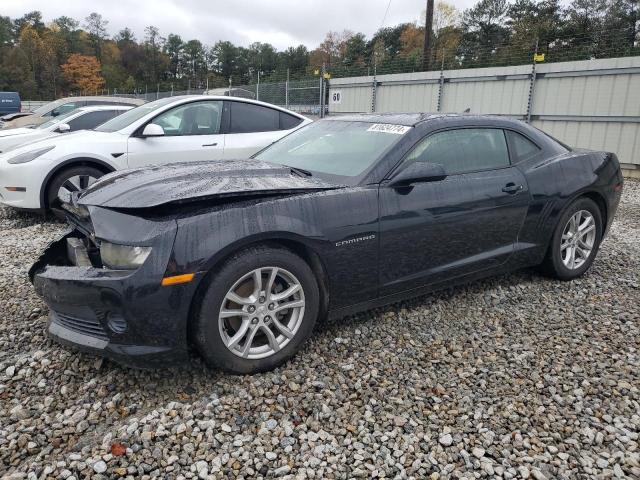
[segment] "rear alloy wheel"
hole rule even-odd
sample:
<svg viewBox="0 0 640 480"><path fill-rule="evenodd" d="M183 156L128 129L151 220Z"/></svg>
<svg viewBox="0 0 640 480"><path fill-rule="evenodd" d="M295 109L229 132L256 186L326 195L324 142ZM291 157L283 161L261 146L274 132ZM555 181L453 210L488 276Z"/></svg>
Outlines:
<svg viewBox="0 0 640 480"><path fill-rule="evenodd" d="M562 280L570 280L583 274L592 264L597 253L603 232L602 217L599 209L593 200L583 197L572 203L561 216L553 236L551 246L543 264L544 269L552 275Z"/></svg>
<svg viewBox="0 0 640 480"><path fill-rule="evenodd" d="M286 249L263 247L253 247L236 254L223 265L212 280L204 296L196 321L196 343L201 354L209 364L237 374L253 373L274 368L293 355L310 335L318 315L319 297L318 287L314 274L304 260Z"/></svg>
<svg viewBox="0 0 640 480"><path fill-rule="evenodd" d="M568 269L573 270L579 269L590 257L592 251L595 244L596 232L595 220L592 214L586 210L580 210L572 216L565 226L561 239L561 245L560 247L562 262Z"/></svg>
<svg viewBox="0 0 640 480"><path fill-rule="evenodd" d="M62 171L53 177L47 189L47 207L57 216L61 216L59 196L65 197L67 194L83 190L87 188L97 181L104 173L96 168L85 166L76 166Z"/></svg>

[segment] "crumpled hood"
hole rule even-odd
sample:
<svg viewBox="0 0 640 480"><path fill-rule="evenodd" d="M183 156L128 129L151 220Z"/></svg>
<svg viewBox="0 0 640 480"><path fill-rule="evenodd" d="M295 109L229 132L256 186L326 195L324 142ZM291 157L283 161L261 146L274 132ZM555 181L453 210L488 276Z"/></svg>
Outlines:
<svg viewBox="0 0 640 480"><path fill-rule="evenodd" d="M201 200L205 199L247 195L290 193L301 193L309 191L331 189L341 187L316 178L301 177L284 166L251 159L252 160L212 161L170 164L118 171L103 177L78 196L74 203L86 206L98 206L112 208L148 208L166 204Z"/></svg>

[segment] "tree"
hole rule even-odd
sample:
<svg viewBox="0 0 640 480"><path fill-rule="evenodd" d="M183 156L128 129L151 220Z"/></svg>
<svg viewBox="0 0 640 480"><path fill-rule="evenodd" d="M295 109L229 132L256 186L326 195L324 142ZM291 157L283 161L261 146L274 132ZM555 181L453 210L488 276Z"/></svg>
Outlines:
<svg viewBox="0 0 640 480"><path fill-rule="evenodd" d="M238 48L229 41L219 41L211 48L211 63L213 66L214 71L218 73L227 79L237 72L238 52Z"/></svg>
<svg viewBox="0 0 640 480"><path fill-rule="evenodd" d="M124 45L134 43L136 42L135 36L133 32L127 27L122 30L116 35L114 39L120 48Z"/></svg>
<svg viewBox="0 0 640 480"><path fill-rule="evenodd" d="M179 77L183 70L182 60L183 61L184 42L180 36L175 34L169 34L164 46L164 51L169 59L169 72L174 79Z"/></svg>
<svg viewBox="0 0 640 480"><path fill-rule="evenodd" d="M421 54L423 47L424 28L419 27L415 24L407 24L400 37L401 45L401 54L405 56Z"/></svg>
<svg viewBox="0 0 640 480"><path fill-rule="evenodd" d="M508 8L507 0L480 0L473 8L465 10L462 17L462 24L464 32L459 52L464 66L485 66L491 64L491 59L496 56L500 47L506 46L509 39L509 30L505 25Z"/></svg>
<svg viewBox="0 0 640 480"><path fill-rule="evenodd" d="M41 12L37 11L32 11L19 18L14 21L14 38L18 39L24 27L28 26L32 28L39 34L44 30L45 26L42 20L42 16Z"/></svg>
<svg viewBox="0 0 640 480"><path fill-rule="evenodd" d="M106 28L108 21L103 19L101 15L93 11L85 20L85 27L89 35L90 40L94 49L95 55L99 61L102 55L102 45L107 36Z"/></svg>
<svg viewBox="0 0 640 480"><path fill-rule="evenodd" d="M345 30L342 32L337 32L331 31L326 34L325 38L318 48L311 53L311 61L313 66L322 66L322 64L329 66L339 64L345 56L348 41L354 35L352 31Z"/></svg>
<svg viewBox="0 0 640 480"><path fill-rule="evenodd" d="M5 16L0 16L0 47L5 46L12 45L14 37L13 34L13 25L10 18Z"/></svg>
<svg viewBox="0 0 640 480"><path fill-rule="evenodd" d="M72 54L64 65L62 65L63 76L71 87L80 91L89 93L96 92L104 86L104 79L101 75L100 63L96 57L77 54Z"/></svg>
<svg viewBox="0 0 640 480"><path fill-rule="evenodd" d="M160 48L163 41L159 34L159 29L152 25L145 28L145 43L146 63L148 72L147 79L148 80L154 83L158 81L160 76L160 73L163 69L161 65L160 54Z"/></svg>
<svg viewBox="0 0 640 480"><path fill-rule="evenodd" d="M444 1L437 1L435 4L433 26L436 37L440 31L446 28L457 26L460 20L460 13L457 8L453 5Z"/></svg>
<svg viewBox="0 0 640 480"><path fill-rule="evenodd" d="M193 79L197 82L198 73L202 73L206 76L207 71L206 56L205 50L201 42L197 40L189 40L184 46L184 57L186 64L186 70Z"/></svg>
<svg viewBox="0 0 640 480"><path fill-rule="evenodd" d="M303 72L309 63L309 52L306 46L302 45L295 47L288 47L285 51L278 54L279 60L279 67L283 70L289 69L290 73Z"/></svg>
<svg viewBox="0 0 640 480"><path fill-rule="evenodd" d="M547 51L549 45L556 40L561 33L563 26L562 10L560 5L559 0L545 0L536 2L535 0L516 0L516 2L509 7L506 24L511 28L513 37L518 39L520 43L528 45L534 44L537 39L539 42L539 51Z"/></svg>
<svg viewBox="0 0 640 480"><path fill-rule="evenodd" d="M347 66L360 65L364 65L369 54L366 38L363 33L356 33L346 40L345 45L343 59L343 64Z"/></svg>

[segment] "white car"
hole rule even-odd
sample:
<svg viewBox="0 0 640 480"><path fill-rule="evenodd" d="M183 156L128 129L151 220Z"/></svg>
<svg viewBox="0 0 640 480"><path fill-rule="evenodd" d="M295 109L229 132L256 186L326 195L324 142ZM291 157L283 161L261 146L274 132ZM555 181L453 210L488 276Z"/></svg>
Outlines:
<svg viewBox="0 0 640 480"><path fill-rule="evenodd" d="M25 209L47 209L55 205L60 195L86 188L102 175L116 170L158 164L194 161L246 158L311 121L297 113L265 103L247 99L217 96L181 96L156 100L128 111L91 131L80 131L23 145L0 155L0 202L9 206Z"/></svg>
<svg viewBox="0 0 640 480"><path fill-rule="evenodd" d="M11 113L0 117L0 128L5 129L24 127L33 127L59 116L81 107L101 105L112 106L116 105L133 107L145 104L144 100L134 98L102 96L84 96L82 97L67 97L46 103L33 111L24 111Z"/></svg>
<svg viewBox="0 0 640 480"><path fill-rule="evenodd" d="M23 127L4 130L0 130L0 153L6 152L14 148L19 145L56 136L63 133L73 132L79 130L91 130L122 113L134 107L122 106L92 106L79 108L54 118L42 124L32 128Z"/></svg>

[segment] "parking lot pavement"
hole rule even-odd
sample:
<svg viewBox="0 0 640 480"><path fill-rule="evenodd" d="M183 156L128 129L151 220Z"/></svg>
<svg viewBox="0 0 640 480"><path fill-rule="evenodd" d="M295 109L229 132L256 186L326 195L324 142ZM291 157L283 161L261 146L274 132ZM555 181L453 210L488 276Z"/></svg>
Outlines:
<svg viewBox="0 0 640 480"><path fill-rule="evenodd" d="M320 478L382 477L419 478L503 477L510 478L640 477L640 197L640 183L627 181L618 217L589 275L569 283L550 280L529 270L489 280L323 325L303 351L284 367L270 373L238 378L206 369L195 356L185 368L151 372L130 370L61 347L44 337L47 308L36 296L25 273L45 244L65 227L57 223L42 223L38 217L0 209L0 470L8 478L112 478L116 477L179 478L261 477Z"/></svg>

